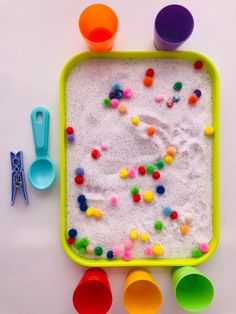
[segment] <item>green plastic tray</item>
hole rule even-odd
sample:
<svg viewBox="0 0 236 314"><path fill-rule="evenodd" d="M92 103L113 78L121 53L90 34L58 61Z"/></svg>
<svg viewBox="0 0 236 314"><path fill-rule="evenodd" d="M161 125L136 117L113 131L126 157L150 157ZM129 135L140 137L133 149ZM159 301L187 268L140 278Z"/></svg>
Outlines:
<svg viewBox="0 0 236 314"><path fill-rule="evenodd" d="M219 239L219 206L220 202L219 197L219 129L219 79L217 71L213 63L205 56L196 52L190 51L163 51L117 52L115 51L103 53L87 52L81 53L71 58L65 65L62 71L60 79L60 195L61 217L61 239L64 249L70 258L79 264L90 267L127 266L178 266L195 265L206 261L213 253L217 246ZM215 132L212 142L212 200L213 204L212 213L212 238L210 242L210 251L199 258L161 258L133 259L129 261L125 261L121 259L114 260L100 259L90 259L76 254L67 242L67 188L66 184L67 180L67 166L66 143L65 131L66 125L66 81L70 72L74 66L89 58L131 59L146 59L150 58L175 59L179 59L188 60L194 62L200 59L204 61L204 67L208 72L211 79L212 87L212 122Z"/></svg>

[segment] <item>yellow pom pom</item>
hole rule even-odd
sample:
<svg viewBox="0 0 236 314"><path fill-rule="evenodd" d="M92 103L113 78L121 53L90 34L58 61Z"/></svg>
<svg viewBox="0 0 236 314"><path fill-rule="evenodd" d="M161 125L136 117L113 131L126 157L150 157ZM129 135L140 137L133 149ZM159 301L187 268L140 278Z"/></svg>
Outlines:
<svg viewBox="0 0 236 314"><path fill-rule="evenodd" d="M214 128L211 126L208 126L204 127L204 134L207 136L212 136L214 133Z"/></svg>
<svg viewBox="0 0 236 314"><path fill-rule="evenodd" d="M86 215L89 217L93 216L95 211L95 208L91 207L89 207L86 211Z"/></svg>
<svg viewBox="0 0 236 314"><path fill-rule="evenodd" d="M129 234L130 238L130 239L134 240L137 239L138 235L138 231L136 229L132 229L130 232L130 236Z"/></svg>
<svg viewBox="0 0 236 314"><path fill-rule="evenodd" d="M166 155L164 158L165 163L167 164L171 164L173 161L173 157L169 155Z"/></svg>
<svg viewBox="0 0 236 314"><path fill-rule="evenodd" d="M134 125L138 125L140 120L138 116L133 116L131 119L131 121Z"/></svg>
<svg viewBox="0 0 236 314"><path fill-rule="evenodd" d="M122 178L126 178L128 175L128 170L125 168L121 168L120 171L120 177Z"/></svg>
<svg viewBox="0 0 236 314"><path fill-rule="evenodd" d="M189 232L189 226L186 224L182 224L180 227L180 229L181 233L185 235L186 234Z"/></svg>
<svg viewBox="0 0 236 314"><path fill-rule="evenodd" d="M144 233L140 234L140 239L143 241L148 241L149 239L149 235L147 233Z"/></svg>
<svg viewBox="0 0 236 314"><path fill-rule="evenodd" d="M164 251L162 245L158 244L156 246L155 244L152 248L153 254L158 256L163 255Z"/></svg>
<svg viewBox="0 0 236 314"><path fill-rule="evenodd" d="M99 219L102 218L103 214L104 214L102 210L97 208L98 209L94 209L94 214L93 214L95 218Z"/></svg>
<svg viewBox="0 0 236 314"><path fill-rule="evenodd" d="M167 155L174 157L176 154L176 148L173 146L169 146L166 151L167 153Z"/></svg>
<svg viewBox="0 0 236 314"><path fill-rule="evenodd" d="M145 191L143 195L144 200L148 203L152 202L154 197L154 195L152 191Z"/></svg>

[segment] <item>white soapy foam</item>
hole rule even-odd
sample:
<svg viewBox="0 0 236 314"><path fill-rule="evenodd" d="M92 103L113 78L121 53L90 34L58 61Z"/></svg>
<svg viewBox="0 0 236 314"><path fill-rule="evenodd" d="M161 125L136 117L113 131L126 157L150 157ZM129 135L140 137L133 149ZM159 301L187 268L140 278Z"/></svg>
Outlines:
<svg viewBox="0 0 236 314"><path fill-rule="evenodd" d="M140 233L147 232L150 236L150 244L162 243L165 258L183 258L190 257L192 248L202 241L209 242L212 236L212 143L209 137L204 136L203 127L211 124L211 82L206 70L195 70L191 62L180 60L155 59L143 60L132 60L92 59L83 62L73 68L67 80L66 89L67 124L75 128L75 143L67 143L67 213L68 229L77 228L79 237L87 236L93 245L101 245L105 253L116 245L128 239L130 230L136 228ZM160 170L161 178L155 181L149 173L143 176L137 174L135 178L120 179L119 168L132 166L136 167L154 162L165 155L166 149L170 145L177 147L177 154L172 164ZM117 81L124 87L131 87L135 93L131 99L124 100L128 107L128 114L121 115L117 109L105 108L102 102L104 97L109 95L113 81ZM94 217L88 217L80 211L77 199L79 194L85 194L90 207L102 208L105 217L97 221ZM138 185L142 196L145 190L154 191L154 202L147 204L143 200L134 204L130 190L131 185ZM167 109L165 102L158 104L153 99L160 93L167 97L180 96L180 102ZM191 213L193 217L189 233L185 236L180 233L180 226L186 213ZM150 67L154 68L155 72L153 87L148 88L143 85L144 72ZM144 258L145 243L136 239L132 254L133 258ZM79 186L74 183L75 169L80 166L85 169L85 184ZM100 143L107 143L108 151L101 151L101 157L95 161L90 155L92 148L99 148ZM163 214L161 209L167 205L179 213L179 220L172 220ZM195 106L188 105L187 100L195 88L202 91L201 97ZM145 130L148 125L155 125L158 133L152 137L147 136ZM156 231L153 226L155 220L163 220L164 226L163 231ZM117 206L111 206L108 201L110 195L116 195L120 198ZM180 92L173 91L173 84L179 80L184 84ZM156 185L163 185L166 190L162 196L155 192ZM140 120L138 127L131 123L131 116L138 116Z"/></svg>

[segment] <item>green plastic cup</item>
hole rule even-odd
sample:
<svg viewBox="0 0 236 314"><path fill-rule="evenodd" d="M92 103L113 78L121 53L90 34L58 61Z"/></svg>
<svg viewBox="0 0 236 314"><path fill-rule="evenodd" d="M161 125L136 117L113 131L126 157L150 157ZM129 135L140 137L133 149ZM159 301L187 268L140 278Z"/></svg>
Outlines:
<svg viewBox="0 0 236 314"><path fill-rule="evenodd" d="M214 293L214 289L212 284L210 280L195 268L193 267L188 266L184 267L177 267L173 268L172 273L172 281L174 289L175 297L178 304L184 309L191 312L196 312L201 311L209 306L213 299Z"/></svg>

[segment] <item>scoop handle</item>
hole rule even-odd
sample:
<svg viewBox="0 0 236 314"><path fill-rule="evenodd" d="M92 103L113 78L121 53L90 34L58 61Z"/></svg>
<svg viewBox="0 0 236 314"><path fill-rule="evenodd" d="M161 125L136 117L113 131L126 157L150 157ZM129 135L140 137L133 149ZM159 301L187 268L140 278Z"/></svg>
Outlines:
<svg viewBox="0 0 236 314"><path fill-rule="evenodd" d="M50 117L49 112L48 110L42 107L37 107L32 111L31 115L31 119L33 134L35 149L36 157L47 157L48 153L48 145L49 125Z"/></svg>

